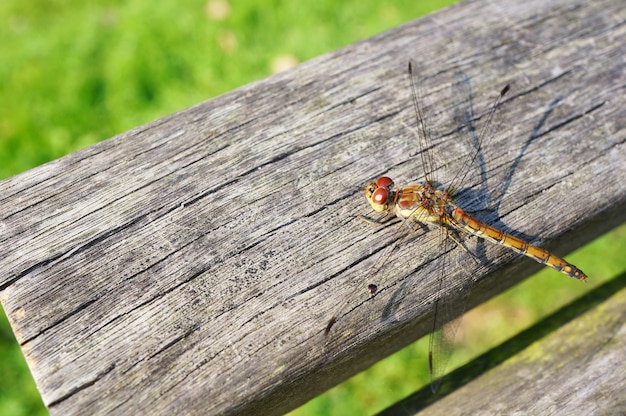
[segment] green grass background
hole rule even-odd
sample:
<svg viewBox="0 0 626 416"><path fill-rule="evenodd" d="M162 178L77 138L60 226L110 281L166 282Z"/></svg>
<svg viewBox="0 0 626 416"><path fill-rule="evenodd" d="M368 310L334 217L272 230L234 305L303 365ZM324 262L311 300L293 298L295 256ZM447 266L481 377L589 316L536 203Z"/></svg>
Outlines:
<svg viewBox="0 0 626 416"><path fill-rule="evenodd" d="M405 0L386 4L373 0L335 2L326 0L311 2L226 0L169 2L139 0L86 2L71 0L2 0L0 6L0 180L94 143L269 75L286 63L297 63L336 49L418 17L454 2ZM590 274L590 285L577 284L547 270L468 314L459 333L460 345L454 354L450 369L500 342L626 268L620 248L626 245L626 228L622 227L567 257ZM380 410L427 383L426 342L422 340L392 356L300 408L293 414L370 414ZM0 415L34 415L47 414L4 314L0 312ZM548 303L541 293L551 293Z"/></svg>

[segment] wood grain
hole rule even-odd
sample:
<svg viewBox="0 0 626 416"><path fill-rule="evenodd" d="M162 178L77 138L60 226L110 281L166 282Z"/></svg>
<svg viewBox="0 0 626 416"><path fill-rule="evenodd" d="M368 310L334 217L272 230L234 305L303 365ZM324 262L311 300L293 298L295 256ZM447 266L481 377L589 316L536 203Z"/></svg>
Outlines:
<svg viewBox="0 0 626 416"><path fill-rule="evenodd" d="M339 50L8 179L0 183L0 298L51 414L213 413L278 414L292 409L428 332L438 273L443 263L453 286L446 295L459 297L458 285L467 280L467 254L455 249L441 262L436 231L410 236L374 276L371 269L383 251L406 233L397 223L375 228L355 218L368 213L361 186L383 173L404 184L421 176L406 64L413 59L433 135L433 154L437 154L442 182L471 150L471 141L459 140L455 115L465 102L474 112L477 129L501 87L512 84L495 124L501 127L483 150L458 202L479 217L563 255L624 221L626 209L626 112L625 97L626 15L621 0L587 1L467 2ZM500 248L470 241L483 265L470 271L476 283L469 305L475 305L515 284L541 266ZM461 72L470 83L469 95L461 98L448 88ZM327 338L323 335L327 320L338 311L338 321ZM367 283L377 283L380 292L373 299L367 294ZM566 284L581 284L556 274ZM591 278L594 272L578 264Z"/></svg>

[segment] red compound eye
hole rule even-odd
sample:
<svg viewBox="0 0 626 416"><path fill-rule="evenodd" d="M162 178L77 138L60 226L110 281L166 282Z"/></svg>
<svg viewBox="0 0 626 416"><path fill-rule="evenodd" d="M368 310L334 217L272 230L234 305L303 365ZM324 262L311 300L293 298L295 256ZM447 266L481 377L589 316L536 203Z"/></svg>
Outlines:
<svg viewBox="0 0 626 416"><path fill-rule="evenodd" d="M377 179L376 183L379 187L383 187L386 188L392 185L393 183L392 179L388 177L384 176Z"/></svg>
<svg viewBox="0 0 626 416"><path fill-rule="evenodd" d="M384 188L377 188L372 195L372 199L376 204L383 205L387 203L388 198L388 194L386 189Z"/></svg>

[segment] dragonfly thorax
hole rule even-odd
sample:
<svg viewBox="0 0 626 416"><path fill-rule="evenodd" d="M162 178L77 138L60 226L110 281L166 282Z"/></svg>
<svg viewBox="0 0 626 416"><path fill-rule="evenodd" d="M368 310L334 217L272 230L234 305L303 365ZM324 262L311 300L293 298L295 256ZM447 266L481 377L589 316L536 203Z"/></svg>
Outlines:
<svg viewBox="0 0 626 416"><path fill-rule="evenodd" d="M446 218L454 207L452 199L447 192L437 189L429 182L425 182L418 184L410 185L399 188L397 192L397 200L395 206L395 214L405 219L412 219L419 222L428 222L440 224L447 222Z"/></svg>

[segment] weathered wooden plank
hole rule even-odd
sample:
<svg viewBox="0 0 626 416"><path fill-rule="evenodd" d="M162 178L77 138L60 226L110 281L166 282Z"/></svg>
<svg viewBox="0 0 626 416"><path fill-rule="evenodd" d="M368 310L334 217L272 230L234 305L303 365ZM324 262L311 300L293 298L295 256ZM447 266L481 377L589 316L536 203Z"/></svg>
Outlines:
<svg viewBox="0 0 626 416"><path fill-rule="evenodd" d="M380 415L414 414L437 415L516 414L591 415L598 414L619 415L626 414L626 333L626 273L598 288L488 353L486 357L479 357L476 362L451 374L447 381L460 388L437 402L428 388L417 393L380 413ZM504 361L501 365L486 373L484 366L492 361ZM483 374L475 379L477 373Z"/></svg>
<svg viewBox="0 0 626 416"><path fill-rule="evenodd" d="M501 86L511 82L513 89L501 108L503 131L484 149L479 174L468 181L464 202L471 209L496 208L500 226L528 236L563 255L624 220L626 193L625 117L623 57L626 51L625 12L619 0L563 2L468 2L308 62L291 71L265 79L1 182L0 297L47 405L53 414L150 412L155 413L279 413L292 408L428 332L438 267L436 232L411 239L401 248L409 256L395 256L375 277L380 293L370 301L366 289L378 251L398 238L393 226L376 229L354 218L367 212L360 186L383 173L408 182L420 176L406 68L407 59L415 60L429 112L451 115L459 99L447 93L455 72L462 70L472 83L471 103L479 119ZM540 267L500 249L480 244L473 249L490 265L474 272L476 284L472 305L507 288ZM434 148L453 168L469 150L456 142L455 122L434 115L433 129L444 133ZM329 337L322 335L327 321L345 299L349 299ZM464 252L454 251L448 264L451 278L463 266Z"/></svg>

